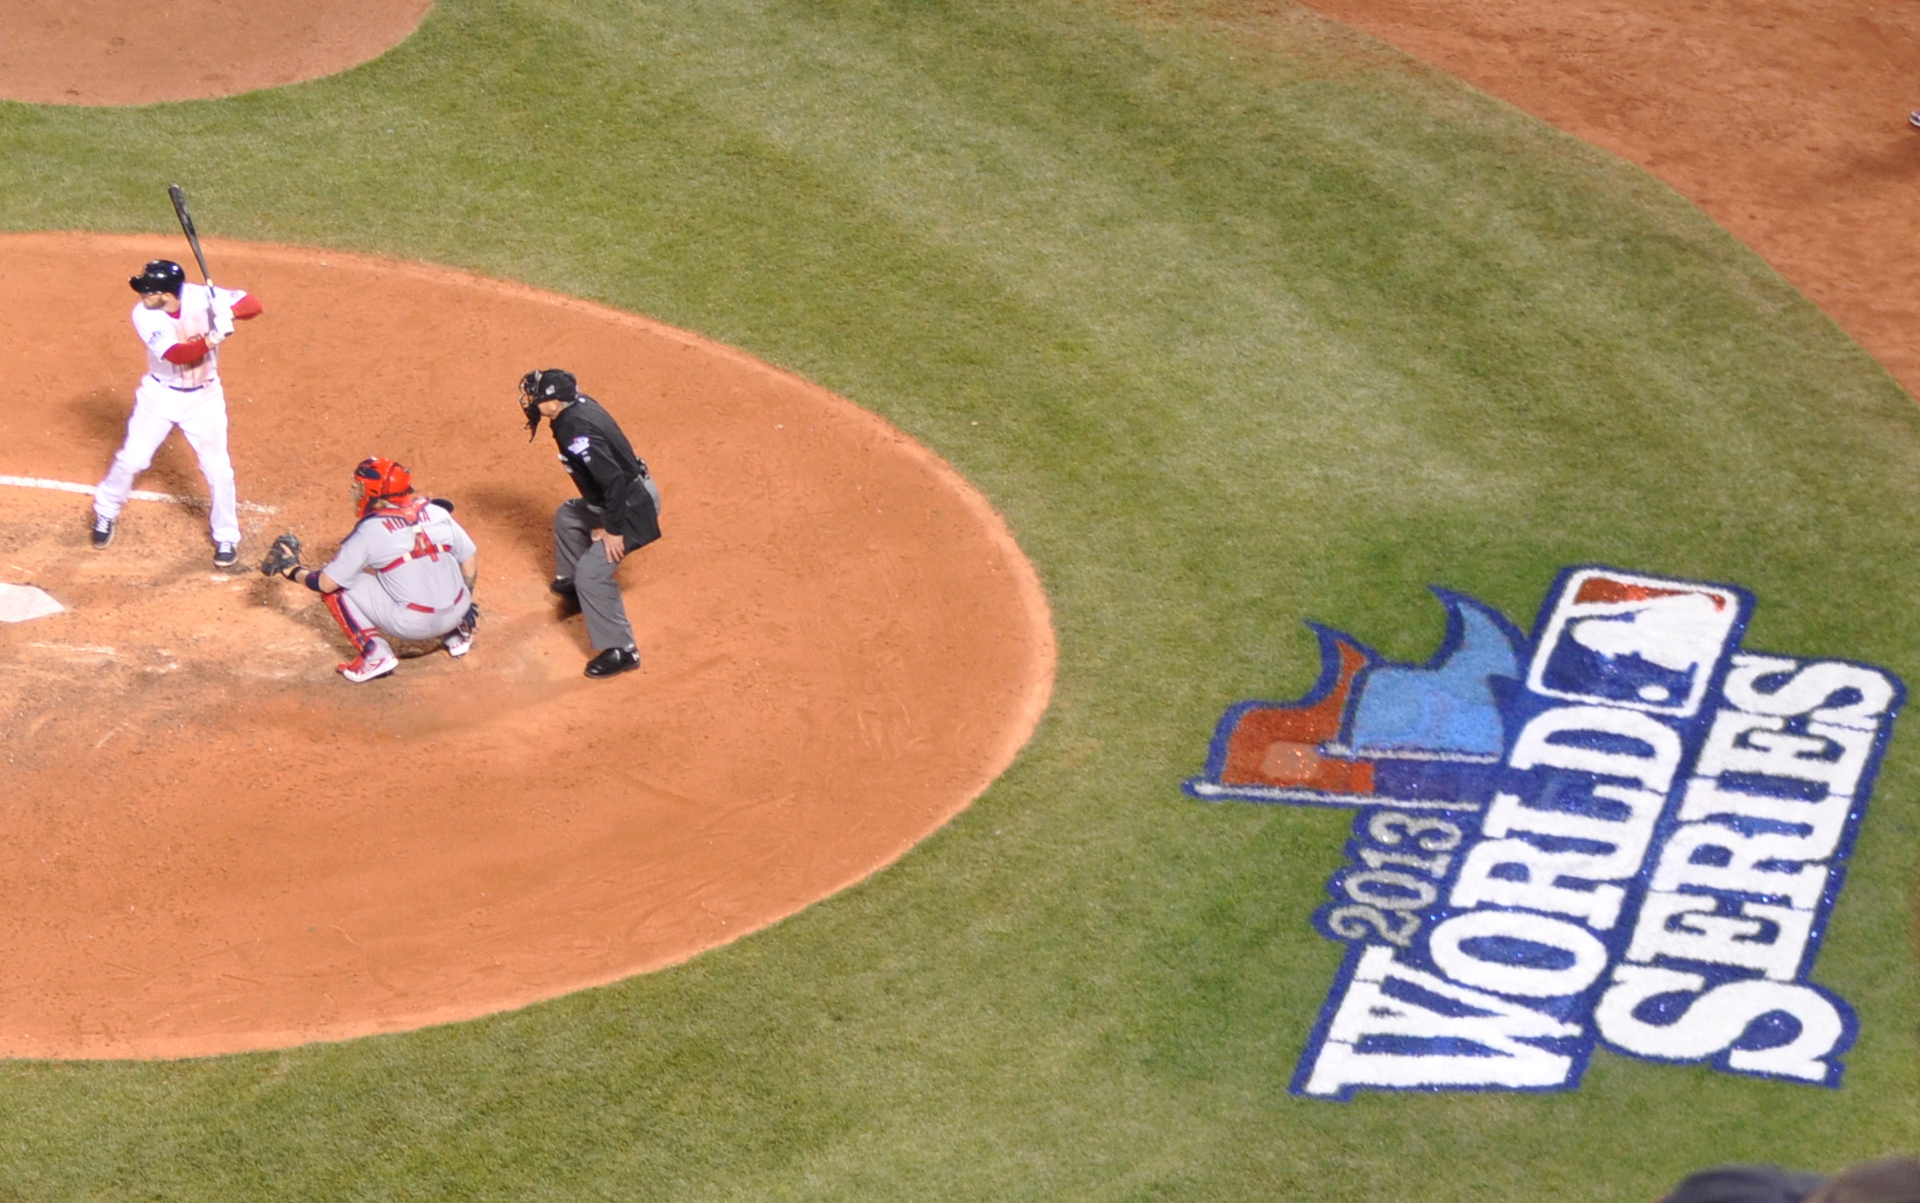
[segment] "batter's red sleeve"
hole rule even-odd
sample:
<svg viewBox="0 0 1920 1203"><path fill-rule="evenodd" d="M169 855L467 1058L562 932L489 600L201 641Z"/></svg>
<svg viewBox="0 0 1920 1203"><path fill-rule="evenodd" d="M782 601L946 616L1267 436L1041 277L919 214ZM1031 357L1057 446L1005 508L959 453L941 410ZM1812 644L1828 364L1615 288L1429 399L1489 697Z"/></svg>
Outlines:
<svg viewBox="0 0 1920 1203"><path fill-rule="evenodd" d="M246 294L233 304L231 311L234 320L248 320L258 316L264 311L261 303L250 294Z"/></svg>
<svg viewBox="0 0 1920 1203"><path fill-rule="evenodd" d="M206 355L209 349L203 336L197 336L171 346L162 356L168 362L183 366L191 366L201 361Z"/></svg>

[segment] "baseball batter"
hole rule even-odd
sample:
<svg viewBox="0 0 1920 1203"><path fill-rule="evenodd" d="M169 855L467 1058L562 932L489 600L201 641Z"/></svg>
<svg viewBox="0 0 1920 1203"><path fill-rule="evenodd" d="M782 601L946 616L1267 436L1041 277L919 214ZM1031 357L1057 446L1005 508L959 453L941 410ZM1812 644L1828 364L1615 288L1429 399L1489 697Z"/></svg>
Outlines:
<svg viewBox="0 0 1920 1203"><path fill-rule="evenodd" d="M353 493L360 512L356 526L324 569L312 570L300 564L300 541L290 534L277 537L260 571L304 585L319 594L359 655L337 668L351 682L360 683L390 674L399 664L388 636L412 641L441 640L450 657L462 657L470 650L479 614L472 595L477 581L477 548L452 515L452 503L415 497L408 468L382 456L363 460L353 471Z"/></svg>
<svg viewBox="0 0 1920 1203"><path fill-rule="evenodd" d="M236 321L249 320L263 312L261 304L246 292L187 283L181 265L169 260L154 260L128 282L141 297L131 314L134 329L147 351L147 370L138 384L124 442L94 493L91 545L99 550L111 545L119 516L139 475L149 467L155 453L173 428L178 426L195 452L211 496L210 530L216 567L229 568L237 562L241 532L238 524L235 480L227 445L228 419L218 369L218 346L234 332Z"/></svg>

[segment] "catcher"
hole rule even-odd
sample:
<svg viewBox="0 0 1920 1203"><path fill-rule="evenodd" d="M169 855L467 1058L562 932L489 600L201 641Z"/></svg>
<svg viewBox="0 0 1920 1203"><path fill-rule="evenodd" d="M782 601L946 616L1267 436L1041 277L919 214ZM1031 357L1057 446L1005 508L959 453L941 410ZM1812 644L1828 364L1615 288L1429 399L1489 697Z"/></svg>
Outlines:
<svg viewBox="0 0 1920 1203"><path fill-rule="evenodd" d="M277 537L260 569L263 574L280 575L319 594L359 654L337 668L348 681L359 683L387 675L399 664L387 636L407 640L441 640L450 657L462 657L470 650L479 614L472 597L477 575L477 548L452 515L453 505L448 501L415 497L408 468L382 456L362 461L354 470L352 489L358 509L358 523L330 562L319 571L302 566L300 541L291 532Z"/></svg>

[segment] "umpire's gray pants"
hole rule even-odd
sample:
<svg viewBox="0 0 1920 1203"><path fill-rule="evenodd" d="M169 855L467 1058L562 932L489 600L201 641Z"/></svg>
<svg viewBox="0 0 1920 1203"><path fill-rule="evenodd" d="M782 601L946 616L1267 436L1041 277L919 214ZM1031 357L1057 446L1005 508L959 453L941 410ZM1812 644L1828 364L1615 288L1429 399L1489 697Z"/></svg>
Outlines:
<svg viewBox="0 0 1920 1203"><path fill-rule="evenodd" d="M603 546L592 538L592 531L603 528L604 515L580 498L571 498L558 507L553 520L556 556L555 577L572 579L594 650L634 647L635 641L615 574L618 565L608 562Z"/></svg>

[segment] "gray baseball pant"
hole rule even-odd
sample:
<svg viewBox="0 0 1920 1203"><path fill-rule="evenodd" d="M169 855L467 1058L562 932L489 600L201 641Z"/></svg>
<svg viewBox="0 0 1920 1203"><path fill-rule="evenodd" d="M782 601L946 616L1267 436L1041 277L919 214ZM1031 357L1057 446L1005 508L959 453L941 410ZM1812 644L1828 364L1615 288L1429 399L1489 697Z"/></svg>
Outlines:
<svg viewBox="0 0 1920 1203"><path fill-rule="evenodd" d="M555 576L572 580L594 650L634 647L635 641L615 572L618 565L608 562L602 545L592 539L592 531L603 528L604 515L580 498L571 498L558 507L553 520L556 556Z"/></svg>

